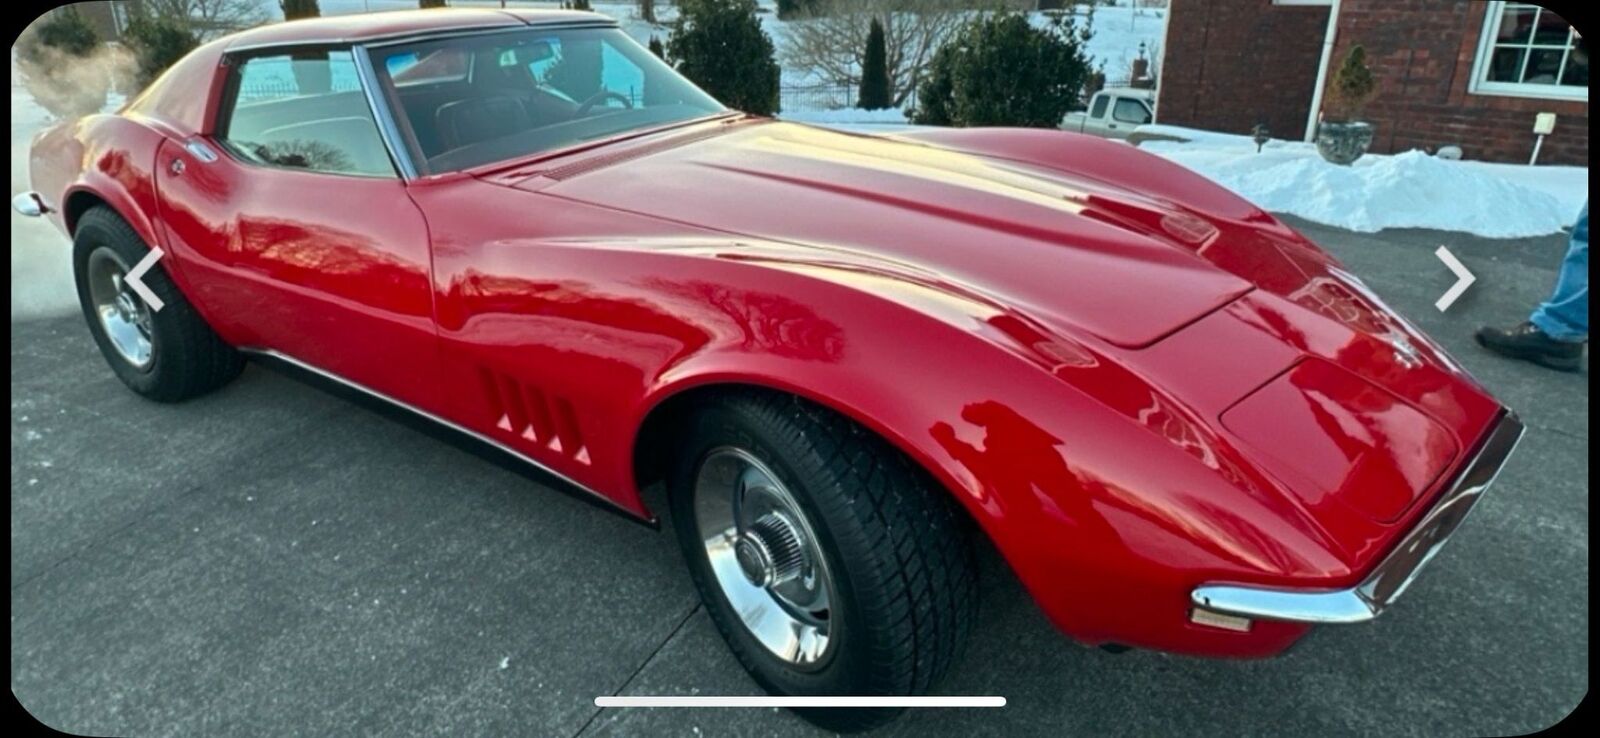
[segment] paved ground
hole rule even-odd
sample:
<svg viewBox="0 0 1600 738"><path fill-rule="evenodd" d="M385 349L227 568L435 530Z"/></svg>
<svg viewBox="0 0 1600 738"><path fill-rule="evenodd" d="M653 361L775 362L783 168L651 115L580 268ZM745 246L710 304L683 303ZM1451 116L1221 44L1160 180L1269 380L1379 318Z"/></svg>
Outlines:
<svg viewBox="0 0 1600 738"><path fill-rule="evenodd" d="M591 699L600 694L754 693L700 609L671 539L546 490L429 436L256 367L215 396L174 407L145 403L123 389L103 365L78 317L12 324L11 677L13 693L36 717L66 732L98 735L385 734L445 733L453 735L816 734L798 719L779 711L596 710ZM982 628L945 692L1006 695L1010 706L999 710L931 710L906 715L887 734L1521 734L1556 723L1588 689L1588 375L1562 375L1484 355L1469 343L1477 321L1515 321L1548 290L1563 247L1560 238L1495 243L1419 231L1360 236L1302 224L1524 415L1531 432L1493 493L1402 604L1374 625L1322 630L1285 658L1262 662L1216 662L1137 652L1113 656L1058 637L992 554L987 557ZM1453 280L1430 253L1443 239L1481 277L1447 317L1431 305Z"/></svg>

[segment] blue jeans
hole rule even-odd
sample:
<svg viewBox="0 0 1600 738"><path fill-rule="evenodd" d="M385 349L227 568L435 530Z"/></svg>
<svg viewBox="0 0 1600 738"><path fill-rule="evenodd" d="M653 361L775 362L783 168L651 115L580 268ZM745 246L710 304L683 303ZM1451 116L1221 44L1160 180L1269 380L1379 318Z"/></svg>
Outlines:
<svg viewBox="0 0 1600 738"><path fill-rule="evenodd" d="M1588 340L1588 212L1586 203L1574 227L1567 255L1564 260L1553 296L1534 311L1529 320L1543 333L1556 340L1578 342Z"/></svg>

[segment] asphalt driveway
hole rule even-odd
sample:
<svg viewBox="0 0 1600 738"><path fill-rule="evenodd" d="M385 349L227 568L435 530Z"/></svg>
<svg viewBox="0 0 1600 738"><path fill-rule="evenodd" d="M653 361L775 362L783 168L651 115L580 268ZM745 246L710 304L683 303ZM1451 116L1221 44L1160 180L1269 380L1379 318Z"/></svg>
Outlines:
<svg viewBox="0 0 1600 738"><path fill-rule="evenodd" d="M11 682L14 696L37 718L68 733L104 735L815 735L805 723L779 710L596 709L596 694L755 694L699 606L672 539L548 490L402 424L254 366L223 392L175 407L144 402L125 390L105 367L78 316L11 324ZM1208 661L1135 651L1117 656L1071 643L1054 631L993 554L987 555L981 628L944 692L1007 696L1005 709L910 712L884 734L1507 735L1531 732L1561 720L1588 690L1588 376L1560 374L1486 355L1469 338L1476 323L1519 321L1552 285L1565 240L1484 241L1454 234L1398 230L1370 237L1299 223L1395 306L1446 345L1472 372L1520 412L1530 431L1493 492L1398 606L1372 625L1323 629L1281 659L1253 662ZM1431 252L1447 243L1480 280L1446 315L1432 306L1454 279Z"/></svg>

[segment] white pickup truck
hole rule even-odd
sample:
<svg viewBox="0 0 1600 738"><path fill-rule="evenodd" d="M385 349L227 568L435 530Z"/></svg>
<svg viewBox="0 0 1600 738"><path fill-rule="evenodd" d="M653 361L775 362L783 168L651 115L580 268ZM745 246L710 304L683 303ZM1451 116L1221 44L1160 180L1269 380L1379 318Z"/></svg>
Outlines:
<svg viewBox="0 0 1600 738"><path fill-rule="evenodd" d="M1088 110L1068 113L1061 127L1066 130L1113 138L1125 138L1138 126L1150 123L1153 119L1154 91L1147 89L1123 88L1107 88L1093 94Z"/></svg>

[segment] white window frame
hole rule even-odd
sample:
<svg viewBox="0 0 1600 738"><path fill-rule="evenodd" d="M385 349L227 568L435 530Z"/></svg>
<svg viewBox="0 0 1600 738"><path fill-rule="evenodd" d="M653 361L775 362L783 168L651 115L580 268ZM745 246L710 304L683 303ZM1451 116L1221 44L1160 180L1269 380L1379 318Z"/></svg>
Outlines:
<svg viewBox="0 0 1600 738"><path fill-rule="evenodd" d="M1506 0L1493 0L1487 4L1485 20L1480 36L1468 89L1470 94L1588 102L1588 86L1502 82L1490 81L1486 79L1490 69L1490 63L1506 5ZM1523 2L1519 4L1533 5L1533 3ZM1552 12L1542 8L1541 12ZM1563 58L1562 69L1566 65Z"/></svg>

